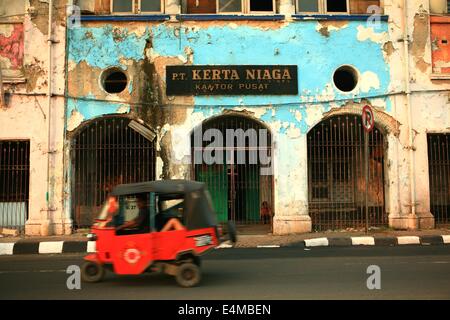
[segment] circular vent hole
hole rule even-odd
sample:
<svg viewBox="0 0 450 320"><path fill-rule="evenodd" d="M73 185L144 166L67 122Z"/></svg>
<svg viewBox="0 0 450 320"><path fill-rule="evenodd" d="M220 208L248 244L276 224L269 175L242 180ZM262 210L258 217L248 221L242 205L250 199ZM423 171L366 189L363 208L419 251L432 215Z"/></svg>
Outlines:
<svg viewBox="0 0 450 320"><path fill-rule="evenodd" d="M333 76L333 80L336 87L340 90L344 92L349 92L353 91L356 87L358 82L358 75L357 71L353 67L347 66L342 66L336 70Z"/></svg>
<svg viewBox="0 0 450 320"><path fill-rule="evenodd" d="M103 77L102 84L105 91L109 93L119 93L123 91L124 91L127 86L128 80L126 75L122 70L114 68L115 69L110 69L104 72Z"/></svg>

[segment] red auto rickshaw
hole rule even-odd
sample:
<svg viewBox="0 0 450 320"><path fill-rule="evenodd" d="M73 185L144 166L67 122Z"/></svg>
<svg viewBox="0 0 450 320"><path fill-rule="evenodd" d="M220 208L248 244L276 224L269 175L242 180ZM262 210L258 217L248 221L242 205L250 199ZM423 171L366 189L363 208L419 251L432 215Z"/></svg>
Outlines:
<svg viewBox="0 0 450 320"><path fill-rule="evenodd" d="M222 231L217 221L216 213L213 208L210 195L203 183L184 180L165 180L140 183L119 185L113 190L105 204L88 237L92 241L96 241L96 253L87 255L81 269L82 279L87 282L96 282L101 281L107 269L111 270L117 274L122 275L140 274L146 272L162 272L174 276L181 287L191 287L197 285L201 279L200 264L200 256L216 247L222 242L228 240L236 243L236 231L233 223L227 222L227 237L222 237Z"/></svg>

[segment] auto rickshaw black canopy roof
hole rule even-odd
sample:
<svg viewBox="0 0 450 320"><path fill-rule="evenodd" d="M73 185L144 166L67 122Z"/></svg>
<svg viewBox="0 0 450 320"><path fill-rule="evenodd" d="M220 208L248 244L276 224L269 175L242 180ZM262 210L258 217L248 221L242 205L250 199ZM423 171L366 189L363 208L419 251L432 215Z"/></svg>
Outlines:
<svg viewBox="0 0 450 320"><path fill-rule="evenodd" d="M185 204L183 212L184 223L187 229L190 230L217 226L217 216L212 206L211 200L209 195L206 191L206 187L204 183L186 180L161 180L159 181L153 181L138 183L117 185L113 190L111 195L116 196L120 196L153 192L162 196L183 195Z"/></svg>
<svg viewBox="0 0 450 320"><path fill-rule="evenodd" d="M205 187L204 183L194 181L184 180L161 180L159 181L151 181L138 183L126 184L122 184L117 186L113 189L112 194L116 196L134 194L151 192L173 194L173 193L184 194L203 190Z"/></svg>

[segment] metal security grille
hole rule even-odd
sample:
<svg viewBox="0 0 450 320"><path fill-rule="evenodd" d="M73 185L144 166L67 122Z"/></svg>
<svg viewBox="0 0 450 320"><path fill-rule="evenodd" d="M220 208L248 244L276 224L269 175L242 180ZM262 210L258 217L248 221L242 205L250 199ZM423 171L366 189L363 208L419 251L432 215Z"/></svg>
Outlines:
<svg viewBox="0 0 450 320"><path fill-rule="evenodd" d="M5 141L0 141L0 227L14 228L23 230L28 216L29 188L30 160L30 141Z"/></svg>
<svg viewBox="0 0 450 320"><path fill-rule="evenodd" d="M309 208L313 229L318 231L350 228L357 229L365 227L365 202L364 135L360 116L352 115L330 117L314 127L308 134L308 168ZM380 131L376 129L369 134L369 192L368 196L369 216L369 227L380 226L385 226L387 222L384 200L384 138Z"/></svg>
<svg viewBox="0 0 450 320"><path fill-rule="evenodd" d="M218 117L206 122L202 125L201 130L197 129L200 135L192 134L191 143L193 158L192 173L195 180L205 182L211 194L214 206L220 222L234 220L241 229L246 226L265 225L269 228L271 224L271 217L273 213L273 197L272 193L273 181L273 176L269 169L271 165L271 133L259 123L255 121L241 116L227 115ZM220 133L222 142L215 139L207 139L208 129L217 129ZM220 152L222 159L213 163L208 163L204 161L205 154L211 154L216 157ZM239 138L229 139L227 144L227 129L242 138L239 143ZM195 159L200 159L200 163Z"/></svg>
<svg viewBox="0 0 450 320"><path fill-rule="evenodd" d="M104 118L92 122L81 130L72 140L72 212L75 227L87 227L92 225L94 219L107 196L117 184L148 181L155 179L155 137L149 129L127 118L119 118Z"/></svg>
<svg viewBox="0 0 450 320"><path fill-rule="evenodd" d="M431 211L435 218L435 222L437 225L450 224L450 134L428 134L428 149L429 169L430 191L430 199Z"/></svg>

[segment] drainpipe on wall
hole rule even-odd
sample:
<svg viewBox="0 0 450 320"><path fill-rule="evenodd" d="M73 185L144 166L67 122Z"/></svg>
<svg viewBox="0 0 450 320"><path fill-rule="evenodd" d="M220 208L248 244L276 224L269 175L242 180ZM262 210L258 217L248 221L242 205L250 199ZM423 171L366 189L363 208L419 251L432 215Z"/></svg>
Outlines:
<svg viewBox="0 0 450 320"><path fill-rule="evenodd" d="M54 154L54 150L52 150L51 137L51 127L52 119L51 115L52 103L52 70L53 66L52 61L52 44L53 46L52 32L53 0L48 0L49 5L48 28L48 37L47 41L48 45L48 90L47 94L48 104L48 122L47 159L47 183L46 200L47 206L46 211L46 216L44 220L41 224L41 235L46 236L50 234L50 218L49 213L54 211L53 202L52 180L50 172L51 165L51 161L50 157Z"/></svg>
<svg viewBox="0 0 450 320"><path fill-rule="evenodd" d="M1 108L5 107L4 98L3 80L2 73L2 69L0 64L0 108Z"/></svg>
<svg viewBox="0 0 450 320"><path fill-rule="evenodd" d="M403 9L404 13L403 18L403 38L405 61L404 69L405 71L405 83L406 103L409 133L408 132L409 139L408 143L409 157L409 168L410 190L410 196L411 216L413 223L408 223L408 228L413 229L419 228L419 224L417 223L416 208L415 164L414 130L412 126L412 119L410 79L410 71L409 42L408 13L407 0L403 0Z"/></svg>

